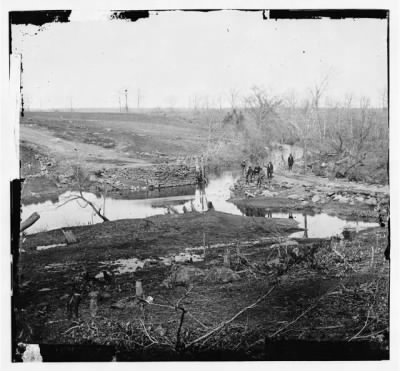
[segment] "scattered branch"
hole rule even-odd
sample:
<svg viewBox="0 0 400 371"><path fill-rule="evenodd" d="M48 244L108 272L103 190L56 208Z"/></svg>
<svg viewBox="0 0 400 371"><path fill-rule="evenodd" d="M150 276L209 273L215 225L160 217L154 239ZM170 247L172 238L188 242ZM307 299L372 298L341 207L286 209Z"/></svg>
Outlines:
<svg viewBox="0 0 400 371"><path fill-rule="evenodd" d="M150 346L151 345L158 343L158 341L152 338L149 334L146 328L145 324L143 320L139 319L139 321L141 324L143 328L144 332L147 337L151 342Z"/></svg>
<svg viewBox="0 0 400 371"><path fill-rule="evenodd" d="M78 324L80 325L76 325L71 327L64 332L63 333L64 336L66 334L77 328L80 328L82 324Z"/></svg>
<svg viewBox="0 0 400 371"><path fill-rule="evenodd" d="M310 306L292 321L288 323L276 331L271 335L269 336L270 338L275 336L282 332L295 323L300 319L303 317L314 308L315 308L320 301L331 292L331 289L330 289L322 295ZM337 287L336 285L335 288Z"/></svg>
<svg viewBox="0 0 400 371"><path fill-rule="evenodd" d="M364 330L367 326L370 314L371 308L369 308L367 315L367 317L363 326L355 335L348 339L348 343L349 342L357 338L358 338L358 337Z"/></svg>
<svg viewBox="0 0 400 371"><path fill-rule="evenodd" d="M199 337L188 344L187 347L188 348L199 342L208 338L215 333L220 330L228 324L232 322L243 313L248 310L253 308L257 305L263 300L273 291L276 286L275 284L268 292L263 295L252 304L244 308L234 315L233 317L226 321L221 322L219 325L207 333Z"/></svg>
<svg viewBox="0 0 400 371"><path fill-rule="evenodd" d="M177 333L176 338L175 350L178 351L180 350L182 346L180 337L182 326L183 324L186 311L184 308L180 307L178 308L181 310L181 314L180 321Z"/></svg>

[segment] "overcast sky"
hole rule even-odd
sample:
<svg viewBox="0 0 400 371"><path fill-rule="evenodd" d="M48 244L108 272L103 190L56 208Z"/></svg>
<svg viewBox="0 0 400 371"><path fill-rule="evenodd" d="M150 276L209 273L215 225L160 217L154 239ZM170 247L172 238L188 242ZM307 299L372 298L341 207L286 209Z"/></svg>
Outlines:
<svg viewBox="0 0 400 371"><path fill-rule="evenodd" d="M209 103L228 105L227 95L232 88L246 95L253 85L262 86L275 95L295 91L300 100L304 98L310 88L328 75L329 82L326 94L329 102L342 101L347 93L354 93L356 103L361 96L369 96L373 105L380 106L382 94L387 84L386 20L353 19L349 20L263 20L261 12L225 11L206 13L176 11L153 14L149 18L131 22L120 20L108 20L104 12L88 14L73 12L69 23L48 24L40 32L36 26L12 26L13 52L22 53L24 66L23 79L24 95L28 108L70 108L71 102L74 108L91 107L119 107L119 98L124 102L123 90L128 89L129 107L137 107L137 93L140 88L140 107L188 106L194 97L209 97Z"/></svg>

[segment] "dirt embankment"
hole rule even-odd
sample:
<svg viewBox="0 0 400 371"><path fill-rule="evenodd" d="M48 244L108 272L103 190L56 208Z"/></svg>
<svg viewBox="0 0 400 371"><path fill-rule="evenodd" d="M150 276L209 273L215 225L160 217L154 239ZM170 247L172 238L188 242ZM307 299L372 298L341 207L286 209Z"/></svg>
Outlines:
<svg viewBox="0 0 400 371"><path fill-rule="evenodd" d="M79 241L74 247L79 248L93 248L104 251L130 246L133 250L137 244L142 245L151 244L151 249L141 252L145 254L152 254L156 251L161 253L166 250L171 249L176 252L185 247L201 246L205 244L227 243L239 240L252 240L261 237L271 237L290 233L302 230L294 220L282 219L250 218L228 214L211 210L205 213L193 212L185 214L159 215L143 219L126 219L91 225L68 228L75 234ZM63 233L60 229L29 235L23 245L23 249L33 249L39 245L46 245L57 244L65 242ZM61 253L62 249L57 251Z"/></svg>
<svg viewBox="0 0 400 371"><path fill-rule="evenodd" d="M22 194L23 203L33 203L49 199L57 201L59 195L68 190L81 190L101 194L106 194L115 197L132 197L139 192L158 190L175 187L195 186L198 182L196 167L183 164L167 163L155 165L148 164L143 167L102 167L101 169L88 171L81 167L81 163L71 163L67 169L54 157L50 157L39 147L23 142L21 146L21 175L24 179ZM77 180L77 168L84 174L82 179Z"/></svg>

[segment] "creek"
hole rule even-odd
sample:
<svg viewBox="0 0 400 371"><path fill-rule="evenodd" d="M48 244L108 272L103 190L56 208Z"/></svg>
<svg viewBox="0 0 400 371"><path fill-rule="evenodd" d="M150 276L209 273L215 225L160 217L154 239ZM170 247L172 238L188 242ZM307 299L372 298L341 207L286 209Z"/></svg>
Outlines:
<svg viewBox="0 0 400 371"><path fill-rule="evenodd" d="M357 230L377 226L377 223L369 223L356 220L345 220L336 216L328 215L324 213L309 215L296 212L292 213L270 212L266 209L254 208L246 208L245 213L228 200L231 195L230 187L235 183L239 176L239 172L231 171L224 171L219 174L210 174L208 185L202 190L199 186L165 189L160 192L150 192L146 195L142 193L129 193L129 199L105 197L86 192L83 193L84 197L103 210L108 219L113 220L132 218L144 218L156 215L162 215L171 212L171 206L176 213L195 210L199 212L207 211L207 202L211 201L215 210L235 215L271 217L276 218L288 218L289 215L299 222L299 226L308 229L304 232L298 232L292 235L296 237L317 237L321 238L328 237L341 233L344 227L351 227ZM40 219L26 231L30 234L55 229L83 225L88 225L103 222L96 214L91 207L81 200L67 201L79 193L68 191L59 196L58 201L54 202L49 200L36 204L22 205L22 221L35 211L40 214Z"/></svg>

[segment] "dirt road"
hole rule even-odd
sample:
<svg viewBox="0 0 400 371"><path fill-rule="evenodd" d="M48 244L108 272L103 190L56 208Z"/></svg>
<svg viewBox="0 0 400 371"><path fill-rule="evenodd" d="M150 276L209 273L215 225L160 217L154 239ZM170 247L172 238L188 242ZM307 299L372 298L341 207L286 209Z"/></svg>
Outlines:
<svg viewBox="0 0 400 371"><path fill-rule="evenodd" d="M36 127L30 127L26 125L21 125L20 134L22 140L35 147L42 153L55 160L60 171L71 167L72 164L78 164L84 168L88 168L95 170L109 166L116 167L132 168L139 167L149 166L154 164L141 159L137 159L127 156L116 148L110 149L91 144L84 143L76 141L74 142L62 139L55 136L47 129Z"/></svg>
<svg viewBox="0 0 400 371"><path fill-rule="evenodd" d="M317 187L321 190L325 188L326 191L345 190L351 190L355 192L374 192L378 193L389 194L389 185L381 185L361 183L351 182L346 179L337 179L331 180L327 178L322 177L318 177L314 175L307 175L286 171L281 171L274 176L274 180L278 183L286 182L289 184L296 186L310 186Z"/></svg>

